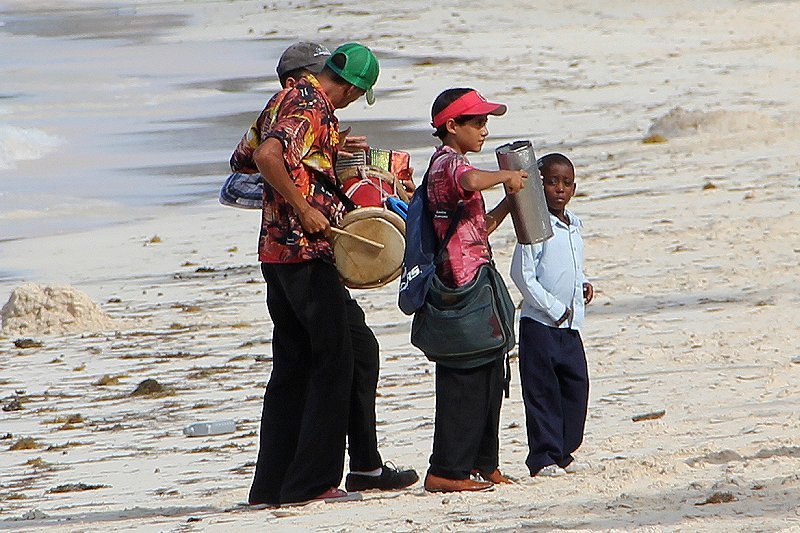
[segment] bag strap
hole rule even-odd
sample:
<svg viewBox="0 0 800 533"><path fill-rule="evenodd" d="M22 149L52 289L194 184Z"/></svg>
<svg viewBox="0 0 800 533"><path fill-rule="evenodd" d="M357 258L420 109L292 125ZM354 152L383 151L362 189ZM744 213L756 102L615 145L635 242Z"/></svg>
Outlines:
<svg viewBox="0 0 800 533"><path fill-rule="evenodd" d="M337 183L333 182L328 175L315 170L314 174L324 187L328 189L335 194L342 203L348 212L353 210L358 207L346 194Z"/></svg>
<svg viewBox="0 0 800 533"><path fill-rule="evenodd" d="M452 214L452 218L444 237L442 241L439 245L434 260L434 264L439 264L449 241L455 233L458 223L463 215L464 205L463 200L459 200L456 210ZM429 200L427 190L427 181L429 176L429 172L432 165L437 158L435 152L430 160L422 181L419 186L424 194L425 213L429 211ZM434 212L433 217L436 218L447 218L449 212L441 210Z"/></svg>
<svg viewBox="0 0 800 533"><path fill-rule="evenodd" d="M504 398L510 398L510 386L512 378L511 373L509 352L504 355L504 364L505 368L504 377Z"/></svg>

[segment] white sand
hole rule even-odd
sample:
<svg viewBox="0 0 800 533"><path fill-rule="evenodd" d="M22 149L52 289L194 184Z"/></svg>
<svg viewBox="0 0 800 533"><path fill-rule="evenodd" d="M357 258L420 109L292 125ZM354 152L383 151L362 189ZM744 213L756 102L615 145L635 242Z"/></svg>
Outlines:
<svg viewBox="0 0 800 533"><path fill-rule="evenodd" d="M343 121L365 118L413 119L424 126L433 96L447 86L470 85L509 105L509 116L491 121L489 149L472 160L493 169L492 147L511 139L530 138L540 153L559 149L577 164L579 194L570 206L586 221L587 270L597 290L584 333L593 386L585 442L577 457L591 466L587 472L544 481L526 476L524 417L516 368L510 397L502 406L501 469L521 481L483 494L429 495L419 485L398 494L364 494L367 501L248 512L236 506L245 500L256 455L261 398L268 374L271 336L255 254L258 214L221 207L211 200L199 206L172 209L156 219L79 234L3 243L4 268L30 271L27 282L72 284L95 299L111 316L133 325L114 333L85 336L40 336L43 348L15 349L12 337L0 343L4 406L17 394L24 410L2 412L0 464L0 529L191 531L327 530L422 531L482 530L661 531L800 531L800 355L798 299L800 242L797 74L800 70L800 4L793 2L561 2L405 2L366 0L356 3L298 2L160 2L137 8L143 13L190 13L194 23L168 39L200 41L267 34L335 42L358 39L382 53L411 58L383 68L380 86L404 90L380 99L373 109L359 104L340 113ZM384 458L424 473L432 441L433 367L408 343L409 320L396 309L396 284L357 294L382 344L382 376L378 397L379 439ZM729 119L653 144L641 143L649 127L677 107L709 117L722 111ZM180 433L186 423L234 417L239 423L235 435L189 439ZM492 239L500 269L506 273L514 240L509 220ZM174 389L170 396L132 399L128 394L147 377ZM70 483L107 486L93 490L52 494L51 489ZM39 449L5 451L22 436L36 439ZM661 419L633 422L634 415L666 410ZM422 168L431 149L413 151L415 167ZM117 384L94 385L104 375L120 378ZM3 303L13 287L4 284L0 291Z"/></svg>

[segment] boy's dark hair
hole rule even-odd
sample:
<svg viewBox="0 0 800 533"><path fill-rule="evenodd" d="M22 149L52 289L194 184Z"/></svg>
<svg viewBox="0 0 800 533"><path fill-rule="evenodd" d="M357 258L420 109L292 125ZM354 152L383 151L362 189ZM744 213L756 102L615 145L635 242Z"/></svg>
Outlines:
<svg viewBox="0 0 800 533"><path fill-rule="evenodd" d="M282 87L285 87L287 81L290 77L296 80L305 75L310 73L309 69L303 68L300 68L285 72L279 77L279 82Z"/></svg>
<svg viewBox="0 0 800 533"><path fill-rule="evenodd" d="M474 89L467 88L452 88L444 91L437 96L432 106L431 115L432 119L439 113L460 97ZM441 125L434 131L432 135L443 140L447 133L446 125ZM458 125L464 124L475 117L471 115L462 115L454 119Z"/></svg>
<svg viewBox="0 0 800 533"><path fill-rule="evenodd" d="M540 172L545 169L548 169L552 166L556 164L562 164L570 167L574 171L574 166L570 159L564 155L560 153L552 153L541 157L537 161L537 167Z"/></svg>
<svg viewBox="0 0 800 533"><path fill-rule="evenodd" d="M327 65L322 70L338 85L351 85L336 72ZM337 53L332 55L329 61L334 64L337 68L342 69L344 68L347 61L347 59L345 55L341 53Z"/></svg>

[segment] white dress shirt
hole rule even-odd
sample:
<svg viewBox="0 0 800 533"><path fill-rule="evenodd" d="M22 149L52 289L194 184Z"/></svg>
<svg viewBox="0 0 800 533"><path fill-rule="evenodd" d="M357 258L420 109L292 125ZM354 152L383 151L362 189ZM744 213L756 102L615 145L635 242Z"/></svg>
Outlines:
<svg viewBox="0 0 800 533"><path fill-rule="evenodd" d="M564 211L570 222L569 226L551 214L550 218L554 235L544 242L525 245L517 244L514 253L511 265L511 277L523 296L522 317L527 317L549 326L579 330L584 320L584 308L583 285L587 280L583 272L584 251L580 230L582 223L578 217L569 211ZM571 316L558 327L555 323L561 318L568 307L572 309Z"/></svg>

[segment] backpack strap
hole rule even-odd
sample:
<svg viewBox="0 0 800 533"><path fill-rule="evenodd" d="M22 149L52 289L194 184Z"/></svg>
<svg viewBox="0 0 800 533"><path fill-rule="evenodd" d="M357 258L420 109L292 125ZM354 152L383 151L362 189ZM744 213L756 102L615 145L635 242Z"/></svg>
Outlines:
<svg viewBox="0 0 800 533"><path fill-rule="evenodd" d="M434 263L437 264L440 262L449 241L455 232L458 224L463 214L464 208L464 204L463 200L459 200L456 210L452 215L451 221L443 239L439 246L437 253L434 259ZM446 212L438 211L437 213L448 213ZM446 217L446 214L443 216Z"/></svg>
<svg viewBox="0 0 800 533"><path fill-rule="evenodd" d="M454 212L439 210L433 213L433 218L451 218L451 221L443 239L439 246L436 254L434 258L434 264L438 264L441 260L447 245L455 232L458 224L463 214L464 206L464 201L460 199ZM429 200L427 190L427 183L430 169L436 158L436 152L430 160L419 189L421 188L424 195L425 211L429 211Z"/></svg>

